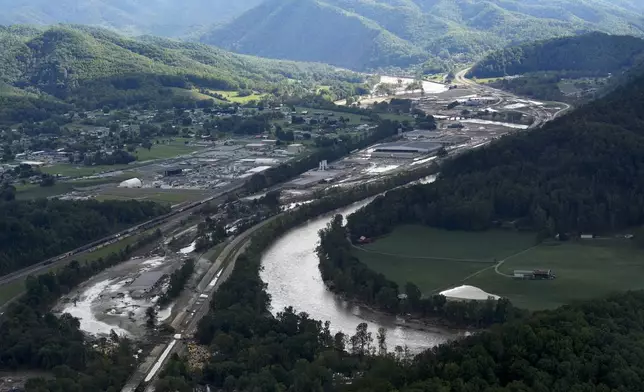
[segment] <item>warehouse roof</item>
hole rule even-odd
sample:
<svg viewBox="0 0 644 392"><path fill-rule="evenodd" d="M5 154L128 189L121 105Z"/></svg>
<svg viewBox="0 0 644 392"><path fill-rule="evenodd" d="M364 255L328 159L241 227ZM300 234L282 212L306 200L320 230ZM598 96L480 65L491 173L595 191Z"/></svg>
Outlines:
<svg viewBox="0 0 644 392"><path fill-rule="evenodd" d="M379 145L374 148L375 151L407 151L430 152L438 150L443 146L439 143L432 142L426 141L401 141L399 142L387 143Z"/></svg>

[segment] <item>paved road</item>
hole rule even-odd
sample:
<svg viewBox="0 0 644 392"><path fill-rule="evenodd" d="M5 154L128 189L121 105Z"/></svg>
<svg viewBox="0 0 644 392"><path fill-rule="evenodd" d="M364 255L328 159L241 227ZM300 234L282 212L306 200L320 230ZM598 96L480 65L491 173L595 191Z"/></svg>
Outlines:
<svg viewBox="0 0 644 392"><path fill-rule="evenodd" d="M194 210L200 207L207 202L213 202L217 203L222 202L229 193L236 191L243 185L243 180L242 181L232 184L200 201L188 204L185 208L180 207L176 208L166 219L157 219L143 223L106 237L93 243L97 246L101 247L113 244L121 241L127 238L155 228L164 228L174 225L190 216ZM88 249L86 245L51 259L45 265L45 261L0 277L0 286L6 285L23 279L30 275L44 273L57 266L62 265L79 256L97 250L95 246ZM0 311L13 302L22 296L22 293L0 306Z"/></svg>
<svg viewBox="0 0 644 392"><path fill-rule="evenodd" d="M455 81L457 84L466 85L479 94L489 94L493 96L498 97L500 101L495 105L499 105L508 100L529 100L531 98L521 97L506 91L501 90L485 85L477 83L465 77L470 68L467 68L455 74ZM534 117L536 119L530 127L531 128L536 128L568 111L572 106L563 102L552 102L563 108L554 113L552 113L539 105L532 105L527 108Z"/></svg>
<svg viewBox="0 0 644 392"><path fill-rule="evenodd" d="M175 329L177 333L181 333L182 339L169 339L164 343L155 347L135 372L121 392L132 392L141 384L145 382L148 386L145 392L150 392L154 390L153 386L158 374L165 364L166 360L175 353L182 354L188 349L184 338L191 338L195 334L200 320L208 313L213 295L221 285L228 279L234 268L237 258L243 253L250 243L251 235L268 223L272 221L277 217L272 217L254 226L233 239L223 250L198 284L189 303L182 312L176 315L171 324ZM214 278L219 277L214 285ZM164 353L167 348L168 351L164 358Z"/></svg>

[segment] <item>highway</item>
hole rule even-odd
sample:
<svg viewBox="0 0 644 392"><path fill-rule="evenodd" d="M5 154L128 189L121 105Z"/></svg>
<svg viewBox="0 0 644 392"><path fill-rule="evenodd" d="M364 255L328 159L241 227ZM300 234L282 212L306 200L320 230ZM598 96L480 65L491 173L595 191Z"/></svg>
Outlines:
<svg viewBox="0 0 644 392"><path fill-rule="evenodd" d="M197 208L204 204L224 198L225 196L242 188L244 183L240 182L230 185L225 189L199 201L193 202L177 208L165 215L137 225L117 233L112 234L104 238L31 266L22 269L0 277L0 285L5 285L26 278L27 276L44 272L58 265L62 265L66 263L75 256L95 251L106 246L119 242L129 237L142 233L151 229L158 228L170 222L177 222L187 217ZM22 295L22 293L15 297L0 307L0 311L3 309Z"/></svg>
<svg viewBox="0 0 644 392"><path fill-rule="evenodd" d="M507 100L519 100L524 101L529 100L529 98L521 97L506 91L501 90L477 83L465 77L470 68L467 68L456 73L454 82L458 85L458 84L467 86L478 94L482 95L487 94L497 97L500 101L495 105L501 105ZM534 122L530 126L530 128L536 128L570 110L571 105L563 102L552 102L555 104L563 108L554 113L548 111L540 105L531 105L527 108L534 117Z"/></svg>
<svg viewBox="0 0 644 392"><path fill-rule="evenodd" d="M134 392L139 385L143 384L147 385L146 392L150 392L154 390L153 386L160 371L171 356L175 353L181 354L187 350L186 338L191 340L197 329L199 321L208 313L213 295L223 282L227 280L234 268L236 260L245 250L250 243L250 236L264 226L278 217L274 216L256 225L237 236L226 246L217 258L210 269L206 272L193 292L188 304L183 311L176 315L171 324L175 329L176 333L182 335L169 338L166 342L155 347L131 377L121 392Z"/></svg>

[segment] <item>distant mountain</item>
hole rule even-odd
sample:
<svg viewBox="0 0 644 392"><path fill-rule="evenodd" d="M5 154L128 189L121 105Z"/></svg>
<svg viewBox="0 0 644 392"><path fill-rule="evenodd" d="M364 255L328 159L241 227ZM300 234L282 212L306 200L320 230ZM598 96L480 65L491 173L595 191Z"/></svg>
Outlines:
<svg viewBox="0 0 644 392"><path fill-rule="evenodd" d="M597 31L615 34L644 35L644 20L642 16L642 6L634 1L624 0L613 2L600 0L311 0L267 0L229 23L215 27L203 35L201 41L238 52L275 58L320 61L354 69L367 69L390 66L406 66L430 59L430 64L443 64L448 61L465 62L472 61L486 51L518 43Z"/></svg>
<svg viewBox="0 0 644 392"><path fill-rule="evenodd" d="M223 46L234 51L272 58L285 58L294 60L326 62L344 67L359 68L362 63L369 65L398 65L402 66L421 61L426 56L420 48L390 32L371 20L361 15L326 2L311 0L271 0L246 13L231 23L213 31L203 38L203 42Z"/></svg>
<svg viewBox="0 0 644 392"><path fill-rule="evenodd" d="M190 35L203 27L230 20L258 4L263 0L116 0L61 0L57 1L41 0L0 0L0 25L25 24L48 25L60 23L85 24L109 28L132 34L151 34L165 36L177 36Z"/></svg>
<svg viewBox="0 0 644 392"><path fill-rule="evenodd" d="M578 76L595 76L624 71L640 63L644 57L644 40L629 36L613 36L601 33L592 33L584 35L560 38L515 46L493 52L474 65L468 75L480 78L496 77L546 71L564 71L570 74L574 72Z"/></svg>
<svg viewBox="0 0 644 392"><path fill-rule="evenodd" d="M262 59L228 52L199 43L189 43L148 36L136 39L128 38L104 29L75 26L59 26L42 30L20 26L0 29L0 95L15 97L45 97L87 108L96 108L105 105L116 107L184 98L199 88L207 90L235 90L250 89L262 92L296 92L300 89L320 84L331 85L335 83L358 82L359 76L326 65ZM177 90L186 92L175 97Z"/></svg>

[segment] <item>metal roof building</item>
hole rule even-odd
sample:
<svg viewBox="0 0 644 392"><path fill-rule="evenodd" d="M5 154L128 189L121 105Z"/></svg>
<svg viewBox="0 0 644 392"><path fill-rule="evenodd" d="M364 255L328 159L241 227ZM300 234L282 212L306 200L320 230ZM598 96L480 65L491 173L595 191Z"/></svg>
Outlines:
<svg viewBox="0 0 644 392"><path fill-rule="evenodd" d="M386 143L375 147L371 155L379 156L396 155L403 157L406 155L409 156L430 154L434 154L443 147L440 143L421 141L404 141L400 142Z"/></svg>

